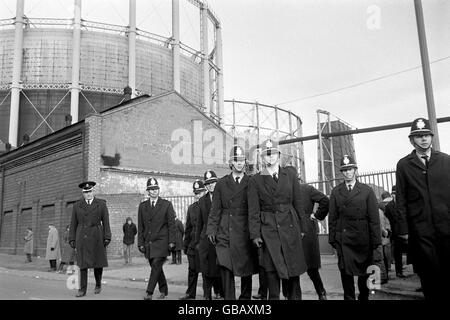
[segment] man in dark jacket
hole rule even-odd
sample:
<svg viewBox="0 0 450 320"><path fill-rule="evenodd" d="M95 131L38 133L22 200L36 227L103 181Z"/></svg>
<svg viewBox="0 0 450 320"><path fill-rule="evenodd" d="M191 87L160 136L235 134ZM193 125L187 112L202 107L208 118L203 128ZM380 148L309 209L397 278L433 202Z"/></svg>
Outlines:
<svg viewBox="0 0 450 320"><path fill-rule="evenodd" d="M303 231L307 229L305 225L305 215L300 196L300 185L296 174L279 166L281 153L276 142L269 139L261 145L263 161L265 165L264 169L250 178L248 190L249 218L250 237L259 252L259 264L263 266L266 276L270 300L279 300L280 292L280 280L285 279L288 299L293 300L301 299L301 292L299 276L307 270L302 244Z"/></svg>
<svg viewBox="0 0 450 320"><path fill-rule="evenodd" d="M198 250L194 247L196 246L195 239L195 230L198 217L200 214L200 209L197 201L205 194L206 190L202 180L196 180L193 184L193 189L195 200L188 208L187 214L186 216L184 244L184 252L188 258L188 287L184 296L180 297L180 300L191 300L196 298L197 282L200 269L200 264Z"/></svg>
<svg viewBox="0 0 450 320"><path fill-rule="evenodd" d="M159 299L164 299L168 294L167 283L162 266L175 246L175 214L172 203L165 199L159 197L160 188L156 179L152 177L147 180L147 188L149 199L141 203L138 210L138 247L148 260L151 267L151 271L144 300L152 300L154 290L157 283L159 283L159 288L161 292Z"/></svg>
<svg viewBox="0 0 450 320"><path fill-rule="evenodd" d="M392 200L386 204L385 209L385 215L389 222L391 227L393 247L393 254L395 265L396 276L399 278L405 278L405 275L403 273L403 264L402 260L403 253L407 251L407 237L408 229L406 221L398 216L397 204L396 199L396 187L395 184L392 188L392 192L391 194Z"/></svg>
<svg viewBox="0 0 450 320"><path fill-rule="evenodd" d="M414 148L413 152L397 162L396 176L397 208L401 220L406 220L408 227L408 258L412 257L412 263L420 278L425 299L433 300L449 298L450 279L447 274L450 269L450 156L442 152L436 151L431 148L433 136L428 120L423 118L413 120L409 136L410 142Z"/></svg>
<svg viewBox="0 0 450 320"><path fill-rule="evenodd" d="M214 171L209 170L204 173L204 183L208 192L202 197L199 200L200 215L199 215L197 220L195 241L198 252L199 252L200 266L204 278L203 288L206 300L212 300L212 287L217 286L216 291L216 298L220 298L217 295L223 297L223 293L220 276L220 269L217 263L217 257L215 247L208 239L206 235L206 231L208 223L208 219L212 203L213 194L218 178Z"/></svg>
<svg viewBox="0 0 450 320"><path fill-rule="evenodd" d="M76 297L82 297L86 295L87 285L87 274L88 268L94 268L94 273L96 284L94 293L98 295L101 291L101 284L103 268L108 266L106 248L111 240L111 232L109 222L109 215L105 200L94 197L93 188L97 183L88 181L78 185L82 189L83 199L76 202L73 206L69 236L69 243L72 248L76 249L76 257L77 265L80 269L80 288L77 293Z"/></svg>
<svg viewBox="0 0 450 320"><path fill-rule="evenodd" d="M131 217L127 217L126 220L125 224L123 226L123 235L124 233L123 239L124 249L123 247L124 254L125 264L131 264L132 262L132 257L131 253L133 245L135 241L135 237L137 233L137 229L136 225L132 221Z"/></svg>
<svg viewBox="0 0 450 320"><path fill-rule="evenodd" d="M326 293L319 271L321 264L319 237L318 238L319 230L318 220L324 220L328 214L329 208L329 200L327 196L312 186L305 184L300 184L300 194L306 214L309 215L309 219L305 219L306 221L307 229L304 237L302 240L305 258L307 266L307 273L314 285L319 300L327 300ZM317 210L313 213L314 205L318 204Z"/></svg>
<svg viewBox="0 0 450 320"><path fill-rule="evenodd" d="M235 285L235 276L241 277L241 289L240 300L250 300L252 288L252 275L258 272L257 261L257 253L252 244L249 233L248 220L248 205L247 201L248 177L244 171L246 158L243 148L239 146L234 146L231 151L229 162L232 172L219 180L215 188L212 206L209 216L206 234L211 243L215 245L218 262L220 266L221 277L225 300L236 300Z"/></svg>
<svg viewBox="0 0 450 320"><path fill-rule="evenodd" d="M341 161L341 165L340 169L344 177L344 181L332 190L330 199L329 218L329 243L336 249L338 257L338 266L341 274L341 278L344 292L344 300L355 300L355 295L354 276L358 276L358 283L359 293L358 300L368 300L369 296L369 292L367 282L369 276L367 272L368 267L381 259L377 255L377 249L381 244L380 221L376 196L370 187L357 181L356 176L357 164L350 156L345 155Z"/></svg>
<svg viewBox="0 0 450 320"><path fill-rule="evenodd" d="M170 264L180 264L182 263L182 259L181 252L183 248L183 247L184 226L181 220L177 217L176 216L175 223L175 235L176 233L175 242L175 247L173 251L172 252L172 263Z"/></svg>

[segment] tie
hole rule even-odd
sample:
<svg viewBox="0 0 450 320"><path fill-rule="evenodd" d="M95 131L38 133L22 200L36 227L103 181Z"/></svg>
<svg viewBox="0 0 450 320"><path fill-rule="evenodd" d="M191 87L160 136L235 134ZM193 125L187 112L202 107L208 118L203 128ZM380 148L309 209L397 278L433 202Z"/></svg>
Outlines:
<svg viewBox="0 0 450 320"><path fill-rule="evenodd" d="M87 204L90 205L91 204L91 200L87 200Z"/></svg>
<svg viewBox="0 0 450 320"><path fill-rule="evenodd" d="M273 176L273 180L274 178L275 182L278 182L278 177L277 173L274 173Z"/></svg>
<svg viewBox="0 0 450 320"><path fill-rule="evenodd" d="M352 188L352 186L350 185L348 185L348 191L351 192Z"/></svg>
<svg viewBox="0 0 450 320"><path fill-rule="evenodd" d="M429 164L428 156L426 155L420 157L423 159L424 159L426 168L428 168Z"/></svg>
<svg viewBox="0 0 450 320"><path fill-rule="evenodd" d="M154 203L156 202L152 201L151 204L151 205L152 210L155 206Z"/></svg>
<svg viewBox="0 0 450 320"><path fill-rule="evenodd" d="M239 181L240 177L237 177L235 178L236 184L239 184Z"/></svg>

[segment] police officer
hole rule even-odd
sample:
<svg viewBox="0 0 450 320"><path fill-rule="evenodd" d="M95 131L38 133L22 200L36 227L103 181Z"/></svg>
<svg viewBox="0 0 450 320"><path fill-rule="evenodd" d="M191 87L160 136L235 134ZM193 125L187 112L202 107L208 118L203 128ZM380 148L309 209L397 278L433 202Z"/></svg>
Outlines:
<svg viewBox="0 0 450 320"><path fill-rule="evenodd" d="M252 275L258 272L256 251L252 245L249 234L247 193L249 177L244 172L246 161L245 154L242 147L236 145L231 148L229 163L232 172L217 181L214 192L212 207L209 216L206 234L211 243L215 245L218 262L220 269L225 300L236 300L235 287L235 276L241 277L241 289L240 300L250 300L252 288Z"/></svg>
<svg viewBox="0 0 450 320"><path fill-rule="evenodd" d="M319 271L321 265L320 248L318 235L319 231L318 220L324 220L328 214L329 208L329 200L327 196L312 186L307 184L300 184L301 199L303 200L306 213L310 215L306 220L308 229L302 242L307 266L307 273L313 284L317 293L319 300L327 300L326 293ZM318 205L317 210L313 213L313 209L316 202Z"/></svg>
<svg viewBox="0 0 450 320"><path fill-rule="evenodd" d="M144 300L153 300L153 293L157 283L159 283L159 288L161 292L159 299L163 299L168 295L167 283L162 266L175 246L175 214L172 203L165 199L159 198L160 188L158 182L153 176L147 180L147 191L150 199L140 203L138 211L138 247L140 252L144 253L151 267L151 271Z"/></svg>
<svg viewBox="0 0 450 320"><path fill-rule="evenodd" d="M269 300L279 300L280 292L280 279L284 279L287 286L288 299L301 299L301 292L299 276L307 270L302 245L302 233L306 228L304 219L305 215L300 196L300 186L296 174L290 170L279 167L280 153L277 142L270 139L264 142L261 147L262 158L265 168L250 178L248 190L249 216L250 237L255 245L259 248L259 262L265 270L269 292Z"/></svg>
<svg viewBox="0 0 450 320"><path fill-rule="evenodd" d="M450 269L450 155L432 149L433 134L428 119L418 118L413 121L409 135L409 139L414 149L410 154L399 160L396 172L397 209L401 221L407 221L408 231L408 260L411 256L414 267L420 278L425 299L433 300L449 298L450 281L447 273Z"/></svg>
<svg viewBox="0 0 450 320"><path fill-rule="evenodd" d="M195 202L188 207L185 226L184 251L188 258L188 287L184 296L180 297L180 300L190 300L196 298L197 283L200 270L200 264L198 251L195 247L195 229L198 217L200 214L200 210L198 201L206 192L203 181L197 179L193 184L193 191L195 199Z"/></svg>
<svg viewBox="0 0 450 320"><path fill-rule="evenodd" d="M111 240L111 233L109 221L109 215L105 200L94 197L93 190L96 183L92 181L87 181L78 185L82 190L83 199L76 202L73 206L69 236L69 243L72 248L76 249L76 257L77 265L80 269L80 288L77 293L76 297L82 297L86 295L87 285L87 278L88 268L94 268L94 275L96 284L94 293L98 295L101 291L101 284L103 268L108 266L106 248Z"/></svg>
<svg viewBox="0 0 450 320"><path fill-rule="evenodd" d="M380 257L376 256L376 250L381 243L380 222L376 196L371 188L365 184L358 182L356 176L357 164L351 156L346 155L342 158L340 169L344 177L344 181L332 190L330 199L329 218L329 242L336 250L338 257L338 266L341 274L341 278L344 292L344 300L355 300L355 295L354 276L358 276L358 283L359 293L358 300L368 300L369 294L367 283L368 276L366 269L376 261L379 262Z"/></svg>
<svg viewBox="0 0 450 320"><path fill-rule="evenodd" d="M204 295L204 299L208 300L212 300L212 287L216 285L216 298L223 297L223 293L220 276L220 269L217 263L217 257L215 247L207 238L206 231L208 223L208 219L212 204L213 194L218 178L214 171L208 169L204 174L204 182L207 192L204 196L199 199L199 203L200 213L197 220L195 241L199 254L201 272L202 272L204 281L203 285Z"/></svg>
<svg viewBox="0 0 450 320"><path fill-rule="evenodd" d="M406 220L399 217L399 213L397 209L396 192L396 185L394 185L391 192L392 200L386 204L385 209L385 215L388 219L391 226L392 234L393 254L395 265L396 276L399 278L407 278L403 273L403 252L407 252L407 248L408 228Z"/></svg>

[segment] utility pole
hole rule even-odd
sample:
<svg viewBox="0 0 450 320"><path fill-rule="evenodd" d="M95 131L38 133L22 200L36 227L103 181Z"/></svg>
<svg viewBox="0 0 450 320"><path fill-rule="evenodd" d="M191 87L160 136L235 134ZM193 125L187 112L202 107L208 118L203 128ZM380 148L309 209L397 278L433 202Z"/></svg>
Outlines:
<svg viewBox="0 0 450 320"><path fill-rule="evenodd" d="M424 26L424 20L423 15L422 4L421 0L414 0L414 4L416 17L419 41L422 67L424 82L427 105L428 115L429 120L431 129L434 133L433 142L433 149L440 151L439 135L438 131L436 115L434 101L430 68L427 46L426 36Z"/></svg>

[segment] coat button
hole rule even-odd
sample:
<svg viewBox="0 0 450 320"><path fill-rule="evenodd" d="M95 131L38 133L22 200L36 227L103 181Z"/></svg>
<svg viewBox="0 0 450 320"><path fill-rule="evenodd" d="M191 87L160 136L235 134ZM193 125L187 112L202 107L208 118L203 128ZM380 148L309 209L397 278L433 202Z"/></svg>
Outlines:
<svg viewBox="0 0 450 320"><path fill-rule="evenodd" d="M343 229L343 232L346 232L346 229Z"/></svg>
<svg viewBox="0 0 450 320"><path fill-rule="evenodd" d="M422 171L423 174L426 174L426 171Z"/></svg>
<svg viewBox="0 0 450 320"><path fill-rule="evenodd" d="M277 224L277 228L280 228L280 226L281 225Z"/></svg>
<svg viewBox="0 0 450 320"><path fill-rule="evenodd" d="M290 226L291 227L293 227L292 223Z"/></svg>

